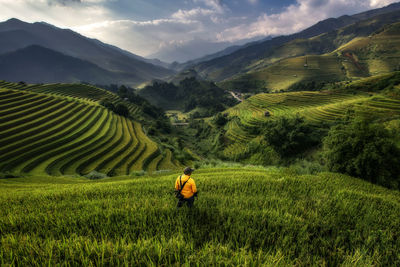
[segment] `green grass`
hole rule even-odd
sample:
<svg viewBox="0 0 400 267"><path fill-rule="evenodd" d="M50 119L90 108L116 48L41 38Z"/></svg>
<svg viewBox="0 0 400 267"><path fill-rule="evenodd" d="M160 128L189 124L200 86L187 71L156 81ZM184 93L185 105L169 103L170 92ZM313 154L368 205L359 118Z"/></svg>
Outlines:
<svg viewBox="0 0 400 267"><path fill-rule="evenodd" d="M245 167L200 169L193 175L200 192L195 209L190 211L185 208L179 211L175 209L176 201L172 194L174 182L178 174L135 178L123 177L93 181L76 178L41 176L0 180L0 265L183 265L295 265L306 266L310 265L383 266L398 266L400 245L400 194L360 180L337 174L299 175L286 170Z"/></svg>

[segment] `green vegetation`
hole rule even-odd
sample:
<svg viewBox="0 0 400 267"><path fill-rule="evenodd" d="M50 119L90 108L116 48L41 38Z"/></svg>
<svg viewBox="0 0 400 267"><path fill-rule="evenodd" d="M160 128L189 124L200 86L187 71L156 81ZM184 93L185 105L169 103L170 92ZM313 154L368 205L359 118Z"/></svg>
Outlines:
<svg viewBox="0 0 400 267"><path fill-rule="evenodd" d="M54 265L58 264L87 265L180 265L184 264L213 265L328 265L368 266L372 265L395 266L400 264L398 256L400 241L397 237L400 230L400 194L360 180L337 174L299 175L288 169L265 169L252 167L216 168L198 170L194 176L201 192L193 210L176 210L176 202L171 189L178 173L172 175L134 178L118 177L96 181L62 177L35 177L0 180L0 224L1 234L0 259L1 265Z"/></svg>
<svg viewBox="0 0 400 267"><path fill-rule="evenodd" d="M167 266L171 265L286 266L400 266L400 232L400 104L399 25L398 12L382 15L371 20L359 21L354 17L334 19L316 25L332 28L328 23L349 26L317 36L307 31L320 32L316 26L297 35L315 36L293 40L294 36L279 37L255 46L263 48L249 56L242 54L247 48L234 52L235 62L219 68L210 62L182 72L168 82L155 82L138 90L121 85L95 86L87 84L36 84L0 82L0 266L53 265ZM196 167L194 178L200 191L195 208L177 210L172 188L179 170L188 165ZM207 78L234 78L218 84L202 80L197 71ZM233 56L227 55L222 61L228 62Z"/></svg>
<svg viewBox="0 0 400 267"><path fill-rule="evenodd" d="M166 110L180 110L186 112L194 111L197 108L195 117L207 117L212 116L217 112L222 111L228 107L232 106L238 102L231 97L232 96L211 82L199 81L193 77L190 78L186 78L180 81L178 85L171 83L162 83L156 82L152 85L147 86L138 92L139 95L149 100L154 105L162 108Z"/></svg>
<svg viewBox="0 0 400 267"><path fill-rule="evenodd" d="M308 39L298 39L272 49L260 59L256 60L244 68L241 73L224 80L218 84L223 88L229 90L248 92L262 92L288 90L292 91L321 89L324 84L345 81L388 73L398 70L400 55L398 49L400 45L400 23L392 23L398 21L398 14L393 13L388 16L380 16L376 19L357 23L333 32L327 33Z"/></svg>
<svg viewBox="0 0 400 267"><path fill-rule="evenodd" d="M324 141L325 160L329 169L333 171L347 174L365 179L371 182L376 183L391 188L400 189L400 148L395 144L394 137L391 132L380 125L371 123L371 119L363 118L346 123L340 124L332 128Z"/></svg>
<svg viewBox="0 0 400 267"><path fill-rule="evenodd" d="M297 117L292 119L284 118L269 121L263 125L261 132L264 136L265 141L282 157L293 157L312 148L320 143L321 134L319 129L313 125L305 122L303 118Z"/></svg>
<svg viewBox="0 0 400 267"><path fill-rule="evenodd" d="M163 166L169 166L169 169L176 169L180 164L171 162L171 156L161 165L157 165L166 154L161 154L163 148L148 137L144 132L141 124L131 118L145 118L141 108L133 103L124 100L114 94L102 89L87 85L71 85L65 84L43 85L28 85L24 83L14 84L0 81L0 145L0 171L17 176L23 173L58 175L86 175L95 172L110 176L128 174L134 171L146 170L150 172L158 170ZM112 113L98 103L113 109Z"/></svg>
<svg viewBox="0 0 400 267"><path fill-rule="evenodd" d="M295 165L318 170L328 169L345 173L393 188L397 188L397 178L399 170L392 166L397 166L400 159L398 154L394 152L400 143L397 124L400 117L400 99L398 93L398 87L400 83L398 72L394 72L353 82L325 84L332 89L319 91L306 91L278 93L263 93L252 96L241 103L205 121L192 121L189 128L195 138L192 142L200 154L231 161L260 165ZM340 128L343 121L355 118L366 118L371 123L390 133L392 141L388 141L388 133L380 138L396 146L381 146L392 150L388 153L386 163L381 165L386 173L375 168L376 173L365 174L367 166L362 165L357 158L360 149L350 152L345 151L340 153L351 153L342 161L355 165L348 158L359 161L357 171L348 169L343 165L337 168L332 167L335 163L326 158L327 146L323 147L323 139L332 127ZM370 151L359 156L366 158ZM378 149L375 154L386 154ZM342 144L339 137L336 144ZM350 131L351 137L355 134ZM362 135L360 141L366 136Z"/></svg>

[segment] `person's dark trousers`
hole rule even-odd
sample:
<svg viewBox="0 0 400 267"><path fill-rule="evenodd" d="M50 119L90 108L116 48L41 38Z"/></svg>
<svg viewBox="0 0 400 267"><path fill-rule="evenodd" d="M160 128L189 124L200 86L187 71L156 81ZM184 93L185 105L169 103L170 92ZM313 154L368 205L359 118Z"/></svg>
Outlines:
<svg viewBox="0 0 400 267"><path fill-rule="evenodd" d="M183 206L185 202L189 208L192 208L194 203L194 196L193 196L189 198L184 198L179 200L177 206L179 208Z"/></svg>

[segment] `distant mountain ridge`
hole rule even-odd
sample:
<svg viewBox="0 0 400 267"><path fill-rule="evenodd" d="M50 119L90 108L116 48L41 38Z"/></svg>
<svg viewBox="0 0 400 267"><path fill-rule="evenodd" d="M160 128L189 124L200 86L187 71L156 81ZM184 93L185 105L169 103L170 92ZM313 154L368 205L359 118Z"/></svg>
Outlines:
<svg viewBox="0 0 400 267"><path fill-rule="evenodd" d="M125 79L121 81L115 79L115 83L122 82L131 85L136 85L154 79L163 79L175 73L168 69L158 66L152 64L140 57L111 45L106 44L94 39L90 39L68 29L61 29L46 23L27 23L14 18L0 24L0 54L2 54L24 48L32 45L36 45L57 51L65 55L81 59L92 63L105 70L116 73L122 73Z"/></svg>
<svg viewBox="0 0 400 267"><path fill-rule="evenodd" d="M211 54L203 56L203 57L191 60L184 63L179 63L175 62L170 64L169 68L179 71L189 68L199 63L211 60L215 58L217 58L225 56L233 53L239 50L258 43L268 40L272 39L272 37L267 37L260 40L247 43L243 45L236 45L228 47L218 52Z"/></svg>
<svg viewBox="0 0 400 267"><path fill-rule="evenodd" d="M71 83L80 82L85 82L107 84L113 83L115 81L124 79L123 75L103 69L93 63L69 56L53 50L36 45L33 45L11 52L0 55L0 79L17 82L22 81L30 83L56 83L63 81Z"/></svg>
<svg viewBox="0 0 400 267"><path fill-rule="evenodd" d="M189 67L195 69L203 78L216 81L223 81L241 73L245 73L248 71L248 67L261 58L262 58L273 49L296 39L306 39L317 36L321 34L336 30L360 21L384 14L400 10L400 3L395 3L383 8L372 10L351 16L345 15L338 18L330 18L320 22L298 33L285 36L281 36L245 47L230 54L215 58L208 61L201 62L195 65Z"/></svg>

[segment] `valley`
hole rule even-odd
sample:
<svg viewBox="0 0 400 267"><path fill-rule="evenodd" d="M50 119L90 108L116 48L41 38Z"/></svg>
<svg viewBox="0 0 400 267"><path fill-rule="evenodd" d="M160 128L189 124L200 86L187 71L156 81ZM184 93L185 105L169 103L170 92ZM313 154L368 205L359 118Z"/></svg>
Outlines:
<svg viewBox="0 0 400 267"><path fill-rule="evenodd" d="M27 22L8 16L0 28L0 266L349 266L400 266L400 61L400 3L385 1L338 3L320 1L316 10L313 1L298 1L287 6L269 1L245 1L247 6L236 1L184 1L174 13L168 15L177 5L149 0L143 6L127 1L59 1L55 3L29 3L21 14L34 13L45 5L45 10L63 10L66 16L45 16L55 25L25 17ZM197 189L190 182L193 198L178 201L194 201L194 207L177 207L175 182L185 168L191 166ZM322 21L298 20L304 10L323 11L326 6L334 10L337 5L344 9L316 16ZM167 59L201 57L185 62L167 62L142 56L147 51L147 55L162 55ZM296 9L296 15L283 20ZM328 14L342 15L327 19ZM132 53L136 47L141 53Z"/></svg>

